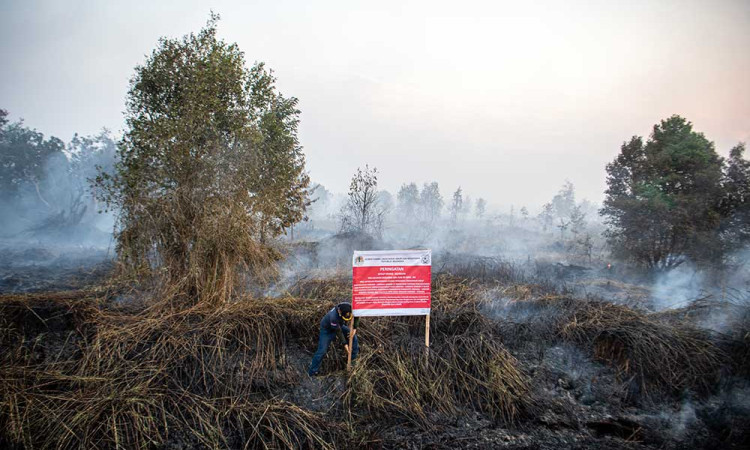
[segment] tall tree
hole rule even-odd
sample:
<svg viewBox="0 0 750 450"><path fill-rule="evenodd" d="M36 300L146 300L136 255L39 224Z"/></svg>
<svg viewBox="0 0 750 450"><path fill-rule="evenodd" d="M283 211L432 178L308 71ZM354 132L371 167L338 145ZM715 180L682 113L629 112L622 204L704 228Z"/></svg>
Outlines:
<svg viewBox="0 0 750 450"><path fill-rule="evenodd" d="M716 249L720 248L717 231L721 217L718 207L722 194L722 160L715 151L713 143L707 140L703 134L693 131L691 123L679 116L673 116L655 125L648 142L637 136L622 145L620 155L606 167L608 188L602 212L609 227L607 233L609 244L617 255L640 263L649 268L668 269L678 266L690 258L697 262L717 259Z"/></svg>
<svg viewBox="0 0 750 450"><path fill-rule="evenodd" d="M569 218L576 204L575 199L575 192L574 185L567 179L557 194L552 199L551 203L557 218Z"/></svg>
<svg viewBox="0 0 750 450"><path fill-rule="evenodd" d="M418 186L414 183L407 184L403 184L397 194L397 212L399 217L399 221L409 224L413 224L417 219L419 213L420 203L420 195Z"/></svg>
<svg viewBox="0 0 750 450"><path fill-rule="evenodd" d="M546 232L549 227L551 227L555 217L554 208L551 202L547 202L549 203L544 204L540 213L538 216L539 221L541 222L543 231Z"/></svg>
<svg viewBox="0 0 750 450"><path fill-rule="evenodd" d="M204 29L177 39L163 38L144 64L136 67L128 92L126 116L127 129L118 147L119 160L115 175L101 174L96 181L102 198L121 211L117 236L119 255L127 267L148 269L162 265L172 280L185 288L181 291L211 300L223 300L229 296L246 269L259 269L271 261L275 253L264 243L303 217L309 180L304 171L304 159L296 136L298 119L297 99L284 97L276 91L272 74L260 63L248 70L242 53L236 44L229 44L217 38L217 16L213 14Z"/></svg>
<svg viewBox="0 0 750 450"><path fill-rule="evenodd" d="M464 201L461 187L459 186L453 194L451 203L449 209L451 221L454 225L456 224L464 206L463 205Z"/></svg>
<svg viewBox="0 0 750 450"><path fill-rule="evenodd" d="M342 208L340 216L341 231L352 231L380 236L382 232L385 211L380 202L380 196L377 189L377 170L366 165L365 169L358 168L351 181L346 204Z"/></svg>
<svg viewBox="0 0 750 450"><path fill-rule="evenodd" d="M571 231L576 239L579 233L583 232L585 228L585 223L586 213L582 209L582 205L575 205L571 210L569 215Z"/></svg>
<svg viewBox="0 0 750 450"><path fill-rule="evenodd" d="M420 196L420 202L422 213L422 222L426 228L431 229L440 217L444 203L443 198L439 190L439 186L437 182L433 182L429 183L424 183Z"/></svg>
<svg viewBox="0 0 750 450"><path fill-rule="evenodd" d="M475 214L477 218L481 220L483 218L486 211L486 202L487 201L482 198L478 198L476 202L475 210Z"/></svg>
<svg viewBox="0 0 750 450"><path fill-rule="evenodd" d="M463 206L460 211L459 214L460 215L462 219L464 219L470 215L473 205L474 205L472 197L470 195L466 194L463 198Z"/></svg>

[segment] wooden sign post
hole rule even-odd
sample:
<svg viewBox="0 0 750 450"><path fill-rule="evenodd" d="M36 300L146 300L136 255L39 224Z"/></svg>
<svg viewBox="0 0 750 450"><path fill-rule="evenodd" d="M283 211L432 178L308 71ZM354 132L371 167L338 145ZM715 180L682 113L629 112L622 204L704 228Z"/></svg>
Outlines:
<svg viewBox="0 0 750 450"><path fill-rule="evenodd" d="M430 323L430 314L428 313L425 317L425 341L426 353L429 357L429 345Z"/></svg>
<svg viewBox="0 0 750 450"><path fill-rule="evenodd" d="M347 349L348 354L347 361L347 370L351 370L351 366L353 346L353 340L356 330L354 327L354 316L352 316L349 335L349 341Z"/></svg>

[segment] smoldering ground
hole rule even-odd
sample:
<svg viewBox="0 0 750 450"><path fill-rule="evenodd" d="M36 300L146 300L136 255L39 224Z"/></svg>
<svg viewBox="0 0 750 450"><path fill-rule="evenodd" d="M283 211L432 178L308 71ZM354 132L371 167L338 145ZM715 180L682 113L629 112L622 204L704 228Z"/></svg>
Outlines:
<svg viewBox="0 0 750 450"><path fill-rule="evenodd" d="M361 321L362 357L354 373L347 377L343 351L335 344L324 361L322 380L307 380L304 373L315 345L319 318L338 300L351 295L350 277L331 278L330 273L298 280L276 298L242 298L216 312L193 310L178 314L108 302L107 295L83 292L68 295L2 296L5 387L0 418L8 425L3 440L28 445L99 446L119 440L124 445L152 442L180 446L241 445L260 446L263 438L279 446L367 446L399 448L464 446L489 449L498 445L541 448L670 448L716 446L740 448L747 443L747 407L742 394L747 388L747 342L741 336L717 338L682 316L646 312L600 300L574 298L547 281L505 269L497 272L504 281L492 281L492 274L473 278L464 265L462 276L436 272L433 284L433 342L429 365L423 362L423 324L419 319L381 318ZM156 375L135 370L149 360L161 367ZM170 404L179 398L185 413L176 417ZM213 409L229 413L227 422L212 419ZM148 417L163 416L166 428L149 423ZM71 433L62 426L70 415L77 417ZM91 350L109 356L95 364ZM43 423L48 431L40 436L31 432ZM72 400L83 394L89 400L79 405ZM48 402L45 410L31 408L37 402ZM110 401L131 405L109 409ZM287 413L270 407L269 398ZM93 338L101 349L88 348Z"/></svg>
<svg viewBox="0 0 750 450"><path fill-rule="evenodd" d="M379 239L330 229L327 237L319 242L299 244L288 262L284 280L276 286L276 294L302 284L326 285L324 280L332 276L346 283L352 249L433 248L433 270L458 277L467 286L481 286L477 311L500 325L502 342L531 376L533 397L548 408L536 420L548 429L585 431L584 435L623 439L622 445L673 447L710 445L723 439L723 445L746 445L747 435L737 431L748 425L747 407L744 395L731 396L747 389L748 381L742 373L747 362L746 352L748 299L747 281L741 266L729 267L720 277L687 263L677 270L647 276L609 259L600 240L602 250L584 253L558 232L545 232L538 223L530 220L523 226L506 218L493 221L446 222L432 231L428 239L413 240L414 233L399 235L397 223ZM490 425L469 420L465 426L481 428L480 435L489 434ZM331 297L331 301L349 296L345 288ZM434 442L422 435L423 442Z"/></svg>

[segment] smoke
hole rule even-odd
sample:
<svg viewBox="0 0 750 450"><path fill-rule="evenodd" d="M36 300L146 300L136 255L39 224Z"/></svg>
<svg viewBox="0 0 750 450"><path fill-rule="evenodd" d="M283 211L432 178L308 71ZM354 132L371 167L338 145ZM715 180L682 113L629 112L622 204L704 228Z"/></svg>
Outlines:
<svg viewBox="0 0 750 450"><path fill-rule="evenodd" d="M669 411L669 409L651 417L661 423L658 429L664 430L664 434L674 440L679 441L684 441L688 436L692 430L697 428L702 424L697 416L695 408L693 404L690 400L684 400L681 404L678 410Z"/></svg>
<svg viewBox="0 0 750 450"><path fill-rule="evenodd" d="M653 309L659 311L684 307L688 305L693 301L703 296L707 295L704 288L704 275L690 264L686 263L657 277L651 288L651 300Z"/></svg>
<svg viewBox="0 0 750 450"><path fill-rule="evenodd" d="M86 137L75 136L63 151L53 150L31 162L20 160L27 149L12 141L4 144L3 152L19 166L16 172L9 171L8 178L14 181L0 198L0 213L2 229L0 238L15 245L76 246L106 247L110 245L114 224L113 213L99 213L100 208L89 186L91 180L97 175L99 169L112 171L115 155L115 142L106 130L96 136ZM23 133L25 128L16 129Z"/></svg>
<svg viewBox="0 0 750 450"><path fill-rule="evenodd" d="M567 210L578 210L579 222L574 230L569 227L557 228L535 215L531 215L526 207L511 207L502 211L488 207L480 197L475 201L459 189L451 196L440 195L437 183L425 183L421 191L415 183L405 184L398 196L379 190L380 206L384 206L382 229L372 237L356 231L341 232L341 211L348 198L345 194L331 192L318 183L310 191L313 202L307 212L308 220L297 225L286 234L293 249L281 269L284 282L278 283L271 292L277 292L280 286L289 285L312 270L349 271L352 251L360 250L430 248L433 252L433 271L454 271L482 265L482 270L505 274L516 280L538 277L563 279L570 278L585 278L589 273L568 270L571 265L586 271L592 265L602 267L606 265L601 258L604 241L601 235L601 224L594 220L585 220L585 215L594 213L597 207L586 201L576 204L572 198L572 183L565 184L570 198Z"/></svg>
<svg viewBox="0 0 750 450"><path fill-rule="evenodd" d="M750 246L747 246L734 252L728 257L729 266L726 283L727 287L733 291L744 292L750 294Z"/></svg>
<svg viewBox="0 0 750 450"><path fill-rule="evenodd" d="M696 326L719 333L731 335L734 331L744 327L750 307L750 271L746 265L750 254L747 248L729 255L728 262L719 273L703 271L688 263L658 276L651 286L650 300L652 309L656 311L665 311L679 309L684 309L687 317L691 319Z"/></svg>
<svg viewBox="0 0 750 450"><path fill-rule="evenodd" d="M91 281L93 275L101 275L112 256L114 213L99 214L100 207L90 188L90 181L102 170L111 172L114 166L116 149L114 140L106 129L96 136L75 136L67 145L55 137L45 138L40 132L25 127L23 122L0 126L0 153L4 162L0 167L0 182L2 186L0 199L0 292L16 292L51 289L70 289Z"/></svg>

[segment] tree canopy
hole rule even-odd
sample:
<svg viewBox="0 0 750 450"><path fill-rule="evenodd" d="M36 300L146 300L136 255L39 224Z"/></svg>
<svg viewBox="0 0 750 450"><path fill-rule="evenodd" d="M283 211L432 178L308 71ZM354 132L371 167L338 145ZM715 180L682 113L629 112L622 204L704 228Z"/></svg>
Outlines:
<svg viewBox="0 0 750 450"><path fill-rule="evenodd" d="M114 176L100 175L97 181L103 199L120 211L117 239L120 258L127 267L149 269L159 266L166 268L171 279L185 286L188 292L205 297L225 299L246 269L260 269L274 258L267 242L304 217L309 179L304 170L304 158L297 137L299 114L296 98L283 96L277 91L273 74L260 62L247 70L244 56L237 46L217 38L217 15L212 15L206 26L198 33L174 39L163 38L144 64L136 67L128 91L126 117L127 128L118 148L119 161Z"/></svg>
<svg viewBox="0 0 750 450"><path fill-rule="evenodd" d="M721 224L734 216L737 206L726 200L727 186L723 160L716 152L713 144L701 133L693 131L692 124L684 118L675 115L655 125L648 141L636 136L622 145L620 153L614 161L607 165L607 183L606 198L601 212L609 226L607 237L615 254L655 269L675 268L689 259L696 263L717 261L722 259L724 247L719 229Z"/></svg>
<svg viewBox="0 0 750 450"><path fill-rule="evenodd" d="M7 114L6 110L0 110L0 188L3 192L3 196L12 198L22 195L25 187L33 187L41 201L45 202L39 190L39 184L45 175L45 165L50 157L56 156L66 158L63 152L65 145L63 141L55 137L45 138L42 133L24 126L22 121L11 123L7 120Z"/></svg>
<svg viewBox="0 0 750 450"><path fill-rule="evenodd" d="M726 250L740 248L750 243L750 161L744 159L745 145L740 143L731 150L726 165L723 184L724 190L720 208L723 219L720 229L723 242Z"/></svg>

